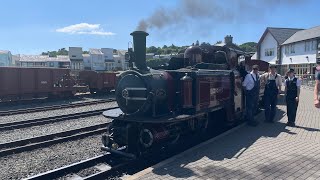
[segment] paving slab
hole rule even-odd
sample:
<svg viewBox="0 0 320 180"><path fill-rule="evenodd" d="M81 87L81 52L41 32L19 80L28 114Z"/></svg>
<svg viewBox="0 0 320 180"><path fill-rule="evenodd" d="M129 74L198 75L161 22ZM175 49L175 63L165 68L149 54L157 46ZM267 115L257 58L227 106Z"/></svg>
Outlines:
<svg viewBox="0 0 320 180"><path fill-rule="evenodd" d="M205 142L184 152L124 179L154 180L155 179L190 179L194 180L199 179L203 180L214 179L316 179L320 179L320 110L313 107L313 92L308 89L302 89L301 93L296 122L297 127L290 127L286 126L287 119L284 98L280 98L277 107L276 122L271 124L263 122L264 118L264 111L255 117L261 121L258 127L251 127L244 124Z"/></svg>

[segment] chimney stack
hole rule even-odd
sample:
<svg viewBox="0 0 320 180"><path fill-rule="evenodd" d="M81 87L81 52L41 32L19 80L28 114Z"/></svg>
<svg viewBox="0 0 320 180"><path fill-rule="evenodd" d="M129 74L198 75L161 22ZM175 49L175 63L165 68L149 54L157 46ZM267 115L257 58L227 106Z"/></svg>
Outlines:
<svg viewBox="0 0 320 180"><path fill-rule="evenodd" d="M233 42L233 37L230 35L225 36L225 40L224 38L225 44L232 44Z"/></svg>
<svg viewBox="0 0 320 180"><path fill-rule="evenodd" d="M133 45L135 58L134 60L135 66L139 69L143 71L147 71L148 69L146 63L146 36L150 35L149 34L143 31L135 31L130 34L131 35L133 36Z"/></svg>

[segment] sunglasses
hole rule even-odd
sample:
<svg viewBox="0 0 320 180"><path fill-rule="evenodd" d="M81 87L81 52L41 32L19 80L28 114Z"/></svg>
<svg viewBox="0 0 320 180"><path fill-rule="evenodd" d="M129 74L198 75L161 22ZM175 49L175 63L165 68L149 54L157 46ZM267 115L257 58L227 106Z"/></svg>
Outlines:
<svg viewBox="0 0 320 180"><path fill-rule="evenodd" d="M258 70L258 68L253 68L253 70Z"/></svg>

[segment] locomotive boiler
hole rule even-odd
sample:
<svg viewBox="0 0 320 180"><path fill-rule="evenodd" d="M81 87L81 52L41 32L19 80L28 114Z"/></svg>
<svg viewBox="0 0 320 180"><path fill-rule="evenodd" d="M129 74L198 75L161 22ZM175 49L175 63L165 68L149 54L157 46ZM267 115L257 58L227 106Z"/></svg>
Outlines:
<svg viewBox="0 0 320 180"><path fill-rule="evenodd" d="M211 46L204 49L197 46L192 46L186 49L182 57L173 58L169 61L169 65L163 67L157 70L148 68L146 64L146 39L148 33L141 31L136 31L130 34L133 36L133 49L129 48L128 53L130 70L126 71L119 75L116 90L116 100L120 108L104 112L105 116L113 119L108 131L102 138L102 150L122 155L131 158L138 156L155 148L159 148L173 144L185 135L191 133L200 133L204 132L211 126L218 124L232 125L243 117L243 98L240 75L237 69L238 65L238 57L244 53L231 48L216 46Z"/></svg>

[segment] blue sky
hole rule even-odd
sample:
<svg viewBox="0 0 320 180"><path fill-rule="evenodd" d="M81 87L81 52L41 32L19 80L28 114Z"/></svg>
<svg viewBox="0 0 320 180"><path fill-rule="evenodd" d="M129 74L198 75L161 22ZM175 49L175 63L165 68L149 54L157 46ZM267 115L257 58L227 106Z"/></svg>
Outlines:
<svg viewBox="0 0 320 180"><path fill-rule="evenodd" d="M108 47L118 49L126 49L131 38L130 33L135 30L141 20L151 21L153 16L157 20L167 18L167 22L158 27L154 25L146 31L150 34L147 40L147 46L177 45L189 45L196 41L214 43L219 40L223 40L225 35L233 35L235 43L239 44L250 41L258 41L266 27L281 27L308 28L320 25L318 13L319 1L315 0L245 0L226 0L222 1L214 0L139 0L135 1L123 0L112 1L102 0L27 0L0 0L1 7L0 12L0 50L9 50L14 54L39 54L44 51L55 50L64 47L75 46L84 47L82 49ZM183 5L186 1L189 5L188 13L184 12ZM163 18L154 12L164 12ZM171 17L178 16L177 21Z"/></svg>

